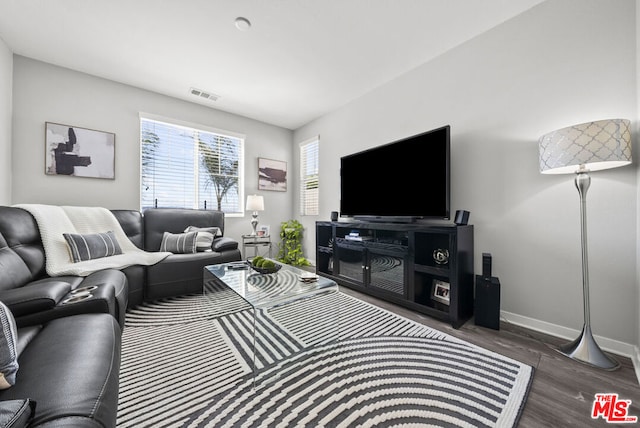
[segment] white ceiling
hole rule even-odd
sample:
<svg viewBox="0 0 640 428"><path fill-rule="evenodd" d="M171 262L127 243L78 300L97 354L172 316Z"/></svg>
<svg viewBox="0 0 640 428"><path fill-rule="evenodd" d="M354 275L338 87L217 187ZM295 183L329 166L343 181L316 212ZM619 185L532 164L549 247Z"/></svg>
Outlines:
<svg viewBox="0 0 640 428"><path fill-rule="evenodd" d="M0 37L17 54L285 127L294 129L333 110L543 1L537 0L101 0L0 0ZM215 102L198 99L189 93L191 86L215 93L221 98ZM253 25L249 31L239 31L234 24L235 17L247 17Z"/></svg>

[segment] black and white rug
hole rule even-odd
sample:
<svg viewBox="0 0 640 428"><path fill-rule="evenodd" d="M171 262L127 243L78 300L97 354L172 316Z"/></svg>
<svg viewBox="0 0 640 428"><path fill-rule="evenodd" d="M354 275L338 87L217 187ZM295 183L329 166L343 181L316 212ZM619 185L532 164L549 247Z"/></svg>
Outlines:
<svg viewBox="0 0 640 428"><path fill-rule="evenodd" d="M253 312L232 292L222 289L207 295L185 296L145 305L128 314L123 340L117 427L279 427L426 426L515 427L526 399L533 374L532 367L468 343L338 292L303 300L261 312L256 321L257 334L255 363L258 370L254 388L253 365Z"/></svg>

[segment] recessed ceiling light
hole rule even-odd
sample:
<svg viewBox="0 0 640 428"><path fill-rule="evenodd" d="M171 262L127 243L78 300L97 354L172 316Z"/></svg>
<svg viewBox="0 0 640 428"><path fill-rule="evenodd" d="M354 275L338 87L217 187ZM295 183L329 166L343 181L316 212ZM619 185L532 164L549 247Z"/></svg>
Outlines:
<svg viewBox="0 0 640 428"><path fill-rule="evenodd" d="M251 23L247 18L241 17L237 17L235 20L235 24L236 28L242 31L246 31L250 29L251 25Z"/></svg>

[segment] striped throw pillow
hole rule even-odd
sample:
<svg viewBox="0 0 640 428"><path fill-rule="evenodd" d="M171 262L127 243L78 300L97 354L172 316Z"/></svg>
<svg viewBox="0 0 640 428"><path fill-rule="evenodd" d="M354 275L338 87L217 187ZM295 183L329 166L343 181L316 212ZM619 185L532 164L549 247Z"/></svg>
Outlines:
<svg viewBox="0 0 640 428"><path fill-rule="evenodd" d="M188 226L184 232L197 232L196 245L198 252L205 251L211 251L213 242L215 237L220 234L220 229L217 227L209 227L201 228L193 226Z"/></svg>
<svg viewBox="0 0 640 428"><path fill-rule="evenodd" d="M19 366L17 359L17 327L13 315L6 305L0 302L0 325L2 329L2 334L0 337L0 389L6 389L15 384L16 376Z"/></svg>
<svg viewBox="0 0 640 428"><path fill-rule="evenodd" d="M123 253L112 230L107 232L92 234L74 234L64 233L63 235L69 247L73 261L75 263L88 260L112 256Z"/></svg>
<svg viewBox="0 0 640 428"><path fill-rule="evenodd" d="M161 252L170 252L176 254L196 253L197 249L197 232L192 232L177 234L173 234L165 231L164 233L160 249Z"/></svg>

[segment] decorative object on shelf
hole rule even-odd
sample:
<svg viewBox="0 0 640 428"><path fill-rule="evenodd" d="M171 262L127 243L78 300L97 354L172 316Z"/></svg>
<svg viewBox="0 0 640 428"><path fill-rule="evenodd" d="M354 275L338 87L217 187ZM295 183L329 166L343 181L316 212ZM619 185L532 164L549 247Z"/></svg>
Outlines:
<svg viewBox="0 0 640 428"><path fill-rule="evenodd" d="M258 158L258 190L283 191L287 191L287 163L283 161L274 160L262 158Z"/></svg>
<svg viewBox="0 0 640 428"><path fill-rule="evenodd" d="M449 251L446 249L442 249L438 248L433 251L433 258L436 264L440 265L444 265L448 264L449 258Z"/></svg>
<svg viewBox="0 0 640 428"><path fill-rule="evenodd" d="M454 224L458 225L467 225L469 220L470 212L465 210L457 210L455 214Z"/></svg>
<svg viewBox="0 0 640 428"><path fill-rule="evenodd" d="M268 225L261 225L258 231L258 235L267 237L270 236L270 226Z"/></svg>
<svg viewBox="0 0 640 428"><path fill-rule="evenodd" d="M295 266L310 266L310 262L304 257L302 245L302 237L304 226L298 221L293 219L282 223L281 222L280 237L282 241L279 250L277 260L284 263Z"/></svg>
<svg viewBox="0 0 640 428"><path fill-rule="evenodd" d="M432 289L432 294L431 296L433 300L440 302L444 304L449 305L450 301L450 284L442 280L434 279Z"/></svg>
<svg viewBox="0 0 640 428"><path fill-rule="evenodd" d="M46 152L45 171L46 175L63 175L81 177L115 179L115 134L111 133L54 123L45 122L45 148Z"/></svg>
<svg viewBox="0 0 640 428"><path fill-rule="evenodd" d="M552 132L542 136L539 140L539 150L540 170L541 174L563 174L576 173L575 182L580 198L580 210L584 322L581 335L575 340L558 348L560 352L570 358L598 368L613 370L619 367L619 363L607 355L600 349L592 335L590 317L586 211L586 194L590 184L589 172L624 166L631 163L631 144L630 121L625 119L612 119L579 124Z"/></svg>
<svg viewBox="0 0 640 428"><path fill-rule="evenodd" d="M256 228L258 223L258 211L264 211L264 200L263 196L257 195L248 195L246 203L246 211L253 211L251 223L252 227L252 231L251 236L257 236Z"/></svg>

